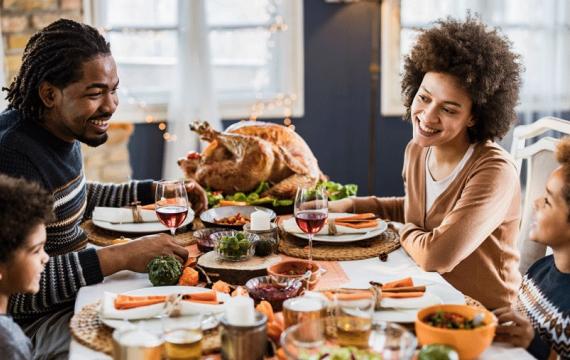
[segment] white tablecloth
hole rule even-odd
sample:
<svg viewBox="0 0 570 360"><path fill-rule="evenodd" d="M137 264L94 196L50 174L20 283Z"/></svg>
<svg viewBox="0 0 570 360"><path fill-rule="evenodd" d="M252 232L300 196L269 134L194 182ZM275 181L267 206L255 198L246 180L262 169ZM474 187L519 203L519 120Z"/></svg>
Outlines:
<svg viewBox="0 0 570 360"><path fill-rule="evenodd" d="M439 273L422 271L415 263L403 250L400 249L390 254L387 262L380 262L377 258L362 260L341 262L341 266L351 281L342 285L348 287L367 287L370 280L379 281L391 280L405 276L412 276L415 282L434 286L440 291L445 293L446 298L455 303L464 303L464 298L462 294L451 286ZM102 283L82 288L78 294L75 306L76 313L84 306L100 299L104 291L117 292L122 292L151 286L146 274L139 274L127 271L123 271L106 278ZM480 359L496 359L500 360L509 359L525 360L534 358L522 348L513 348L503 344L494 344L483 353ZM70 360L80 360L111 359L111 357L99 352L94 351L72 340L70 351Z"/></svg>

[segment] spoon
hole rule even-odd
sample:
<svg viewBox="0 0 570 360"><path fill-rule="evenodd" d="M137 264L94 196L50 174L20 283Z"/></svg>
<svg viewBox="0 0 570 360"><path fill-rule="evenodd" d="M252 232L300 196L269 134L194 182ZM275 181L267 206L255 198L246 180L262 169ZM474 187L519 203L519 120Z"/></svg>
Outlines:
<svg viewBox="0 0 570 360"><path fill-rule="evenodd" d="M473 319L473 326L476 327L482 324L484 320L485 316L486 315L482 312L478 312Z"/></svg>

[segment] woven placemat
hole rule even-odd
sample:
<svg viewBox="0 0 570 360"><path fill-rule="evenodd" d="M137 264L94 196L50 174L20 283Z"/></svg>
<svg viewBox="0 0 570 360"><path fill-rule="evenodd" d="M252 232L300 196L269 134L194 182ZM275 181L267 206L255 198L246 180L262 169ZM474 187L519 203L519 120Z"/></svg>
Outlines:
<svg viewBox="0 0 570 360"><path fill-rule="evenodd" d="M88 237L89 242L95 245L102 246L108 246L113 244L113 240L117 239L123 236L130 238L135 238L141 236L141 234L126 234L102 229L94 225L91 220L87 220L81 224L81 225ZM176 233L175 238L178 243L183 246L193 245L197 241L193 236L193 231L185 231L181 228L179 228ZM192 227L194 230L204 227L199 219L194 219Z"/></svg>
<svg viewBox="0 0 570 360"><path fill-rule="evenodd" d="M99 318L99 310L100 302L96 302L85 306L77 313L73 316L70 322L70 328L73 338L83 345L97 351L111 355L113 346L112 343L112 329L102 323ZM221 349L221 337L219 327L204 332L204 336L202 342L202 351L205 355L217 352Z"/></svg>
<svg viewBox="0 0 570 360"><path fill-rule="evenodd" d="M384 232L376 237L355 242L339 243L338 244L313 241L312 256L314 260L343 261L365 259L380 256L382 253L386 255L400 247L399 236L395 230L389 228ZM279 251L287 255L299 258L308 258L308 240L301 239L289 234L280 227L280 236Z"/></svg>

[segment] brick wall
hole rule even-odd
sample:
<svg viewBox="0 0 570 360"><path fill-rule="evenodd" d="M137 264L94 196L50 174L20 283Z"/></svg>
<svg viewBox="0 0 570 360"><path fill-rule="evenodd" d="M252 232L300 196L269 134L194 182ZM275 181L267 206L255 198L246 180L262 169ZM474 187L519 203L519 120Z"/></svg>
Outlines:
<svg viewBox="0 0 570 360"><path fill-rule="evenodd" d="M66 18L78 21L82 21L82 0L0 0L1 6L1 23L4 46L6 83L9 84L15 75L16 75L21 63L21 56L28 40L33 33L60 18Z"/></svg>
<svg viewBox="0 0 570 360"><path fill-rule="evenodd" d="M65 18L82 22L82 0L0 0L0 17L4 44L6 84L10 84L20 67L23 51L30 37L38 30L48 25L59 18ZM108 182L119 182L126 181L130 176L132 171L129 162L129 155L127 147L130 135L134 129L132 124L116 124L112 123L109 132L109 139L107 143L96 148L83 147L85 170L86 175L89 180Z"/></svg>

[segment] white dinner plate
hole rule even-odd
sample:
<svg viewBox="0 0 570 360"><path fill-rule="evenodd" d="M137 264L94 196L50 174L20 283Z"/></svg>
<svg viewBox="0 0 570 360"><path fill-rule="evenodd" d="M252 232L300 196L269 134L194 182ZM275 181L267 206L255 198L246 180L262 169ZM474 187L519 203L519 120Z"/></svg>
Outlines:
<svg viewBox="0 0 570 360"><path fill-rule="evenodd" d="M430 283L426 285L426 292L424 295L426 302L431 302L435 304L466 304L463 295L449 285L438 283L436 284ZM421 308L401 308L391 307L375 312L374 319L378 321L385 321L401 323L411 323L415 322L417 313ZM409 306L413 299L398 299L402 301L402 307ZM390 305L396 304L398 300L396 299L390 299ZM423 285L420 281L415 286L419 286Z"/></svg>
<svg viewBox="0 0 570 360"><path fill-rule="evenodd" d="M335 243L352 242L357 241L364 240L375 237L383 233L387 228L387 223L379 218L378 226L365 233L348 234L332 235L326 235L316 234L312 237L314 241L326 242ZM329 219L334 219L340 217L345 217L355 215L350 213L329 213ZM296 237L305 239L309 239L308 235L304 233L290 232L288 233ZM291 218L284 221L291 221L295 222L295 218Z"/></svg>
<svg viewBox="0 0 570 360"><path fill-rule="evenodd" d="M94 225L103 229L118 232L124 233L143 234L155 233L159 232L168 231L169 229L161 223L159 221L155 222L135 223L115 224L105 221L93 220ZM188 209L188 214L185 220L181 226L184 226L189 224L193 221L194 217L194 213L192 209Z"/></svg>
<svg viewBox="0 0 570 360"><path fill-rule="evenodd" d="M154 296L177 294L187 294L199 292L204 292L206 289L200 287L184 286L164 286L160 287L151 287L133 290L120 294L124 295L139 296ZM141 326L144 328L154 332L161 332L163 324L162 325L161 319L155 318L151 319L131 320L107 319L100 317L101 322L110 327L116 329L121 329L136 326ZM214 328L219 324L219 316L224 314L221 313L214 316L206 316L202 321L202 330L206 330ZM188 316L182 316L180 317L170 319L170 324L174 324L172 323L179 320L182 325L187 320ZM217 292L218 299L225 301L230 297L228 294Z"/></svg>

